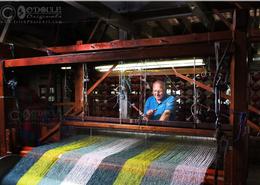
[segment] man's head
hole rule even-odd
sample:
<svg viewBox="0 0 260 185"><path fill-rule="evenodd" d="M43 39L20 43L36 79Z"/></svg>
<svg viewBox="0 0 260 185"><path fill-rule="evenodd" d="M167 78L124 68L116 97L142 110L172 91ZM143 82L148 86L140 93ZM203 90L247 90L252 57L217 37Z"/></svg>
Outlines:
<svg viewBox="0 0 260 185"><path fill-rule="evenodd" d="M157 101L157 102L160 101L158 102L162 101L163 98L165 94L165 85L163 81L158 80L154 82L153 85L153 95Z"/></svg>

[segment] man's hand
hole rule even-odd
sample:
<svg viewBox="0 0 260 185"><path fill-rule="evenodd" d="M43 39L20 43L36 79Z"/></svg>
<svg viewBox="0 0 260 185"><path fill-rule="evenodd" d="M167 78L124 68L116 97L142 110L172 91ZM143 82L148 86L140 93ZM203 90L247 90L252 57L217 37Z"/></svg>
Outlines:
<svg viewBox="0 0 260 185"><path fill-rule="evenodd" d="M152 110L154 109L151 109L147 111L145 117L144 115L144 120L147 121L149 120L152 115L156 112L156 109Z"/></svg>
<svg viewBox="0 0 260 185"><path fill-rule="evenodd" d="M147 111L146 115L150 117L151 116L156 112L156 109L153 110L151 109Z"/></svg>

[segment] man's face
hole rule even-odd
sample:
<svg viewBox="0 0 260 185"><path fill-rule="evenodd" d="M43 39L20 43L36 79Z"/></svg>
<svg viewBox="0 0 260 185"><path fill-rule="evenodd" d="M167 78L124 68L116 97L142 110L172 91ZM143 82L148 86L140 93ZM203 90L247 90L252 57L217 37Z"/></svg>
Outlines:
<svg viewBox="0 0 260 185"><path fill-rule="evenodd" d="M162 85L163 84L158 83L154 83L153 86L153 95L157 101L161 101L163 99L164 95L164 89Z"/></svg>

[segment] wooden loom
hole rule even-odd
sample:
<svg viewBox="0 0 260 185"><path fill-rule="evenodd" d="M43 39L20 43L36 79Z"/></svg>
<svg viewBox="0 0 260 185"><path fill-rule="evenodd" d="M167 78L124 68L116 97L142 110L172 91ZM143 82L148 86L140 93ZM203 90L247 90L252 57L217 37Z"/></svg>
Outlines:
<svg viewBox="0 0 260 185"><path fill-rule="evenodd" d="M222 32L195 34L189 35L127 41L117 41L105 43L87 44L72 46L47 48L58 55L28 58L13 59L5 60L0 63L0 96L4 97L4 92L3 77L5 68L27 67L32 66L46 65L73 64L77 63L78 67L77 69L79 78L83 75L82 68L82 63L93 62L99 62L134 59L158 58L179 57L189 57L214 56L214 42L221 42L226 43L232 39L236 45L231 53L232 57L230 75L231 73L231 94L230 98L231 103L230 110L230 117L231 129L227 127L226 134L232 142L238 136L239 128L239 119L238 112L247 112L248 109L259 114L260 111L251 106L247 106L247 101L239 101L242 97L246 97L247 93L247 67L246 60L247 52L246 32L239 27L233 30ZM167 125L158 126L160 127L133 124L133 120L124 124L117 124L115 120L110 119L108 124L108 120L101 120L69 121L65 121L64 125L96 128L115 129L133 131L167 133L178 133L190 135L207 136L214 136L214 128L198 128L194 129L192 125L181 126L177 124L173 127L167 127ZM225 157L224 175L224 180L221 184L244 184L247 172L239 169L246 169L246 164L247 150L246 136L235 143L231 142L229 149ZM75 90L75 101L70 111L75 115L79 115L82 111L83 105L83 96L82 94L83 86L80 80L78 80ZM0 100L0 122L1 156L6 154L4 110L5 110L4 99L2 98ZM112 70L112 69L88 90L88 94L104 80ZM60 126L56 126L45 136L40 140L43 141L58 130ZM259 131L259 127L248 120L248 125ZM255 32L252 32L251 39L257 41L259 38ZM212 91L210 88L193 81L198 86ZM182 78L177 72L175 75ZM236 25L236 19L232 25ZM197 51L193 48L201 48ZM192 79L186 79L188 82Z"/></svg>

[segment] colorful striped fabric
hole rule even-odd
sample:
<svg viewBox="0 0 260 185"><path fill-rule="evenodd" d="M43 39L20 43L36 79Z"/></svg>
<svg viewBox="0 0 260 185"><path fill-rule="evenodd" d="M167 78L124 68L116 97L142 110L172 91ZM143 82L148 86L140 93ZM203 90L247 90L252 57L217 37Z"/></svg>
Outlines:
<svg viewBox="0 0 260 185"><path fill-rule="evenodd" d="M87 136L78 136L73 138L65 139L60 142L47 145L40 146L36 148L33 149L26 157L22 158L10 172L5 176L0 184L9 185L13 185L17 184L18 181L35 162L47 151L57 147L65 145L76 140L81 139Z"/></svg>
<svg viewBox="0 0 260 185"><path fill-rule="evenodd" d="M7 185L15 184L22 185L56 185L60 184L65 185L92 185L96 184L101 185L107 185L111 184L120 185L124 184L135 185L157 184L174 185L182 185L186 184L193 185L199 185L203 182L206 170L215 158L216 146L214 139L171 136L150 136L146 137L140 136L120 136L93 136L89 137L72 139L58 143L39 147L34 149L27 157L23 158L9 174L3 179L2 184Z"/></svg>
<svg viewBox="0 0 260 185"><path fill-rule="evenodd" d="M62 155L59 159L52 167L46 175L39 184L40 185L59 185L61 181L65 180L64 179L71 170L75 165L80 158L85 154L86 154L95 150L99 147L101 147L110 143L116 140L116 138L110 138L104 137L102 141L99 142L92 145L75 150L73 150Z"/></svg>
<svg viewBox="0 0 260 185"><path fill-rule="evenodd" d="M40 181L45 175L53 164L54 163L58 160L59 156L68 151L74 150L80 148L84 146L90 145L98 141L101 138L95 137L88 137L85 139L79 140L66 145L55 148L48 151L44 153L40 159L20 178L17 184L18 185L28 185L28 182L30 182L30 185L35 185L39 183Z"/></svg>

